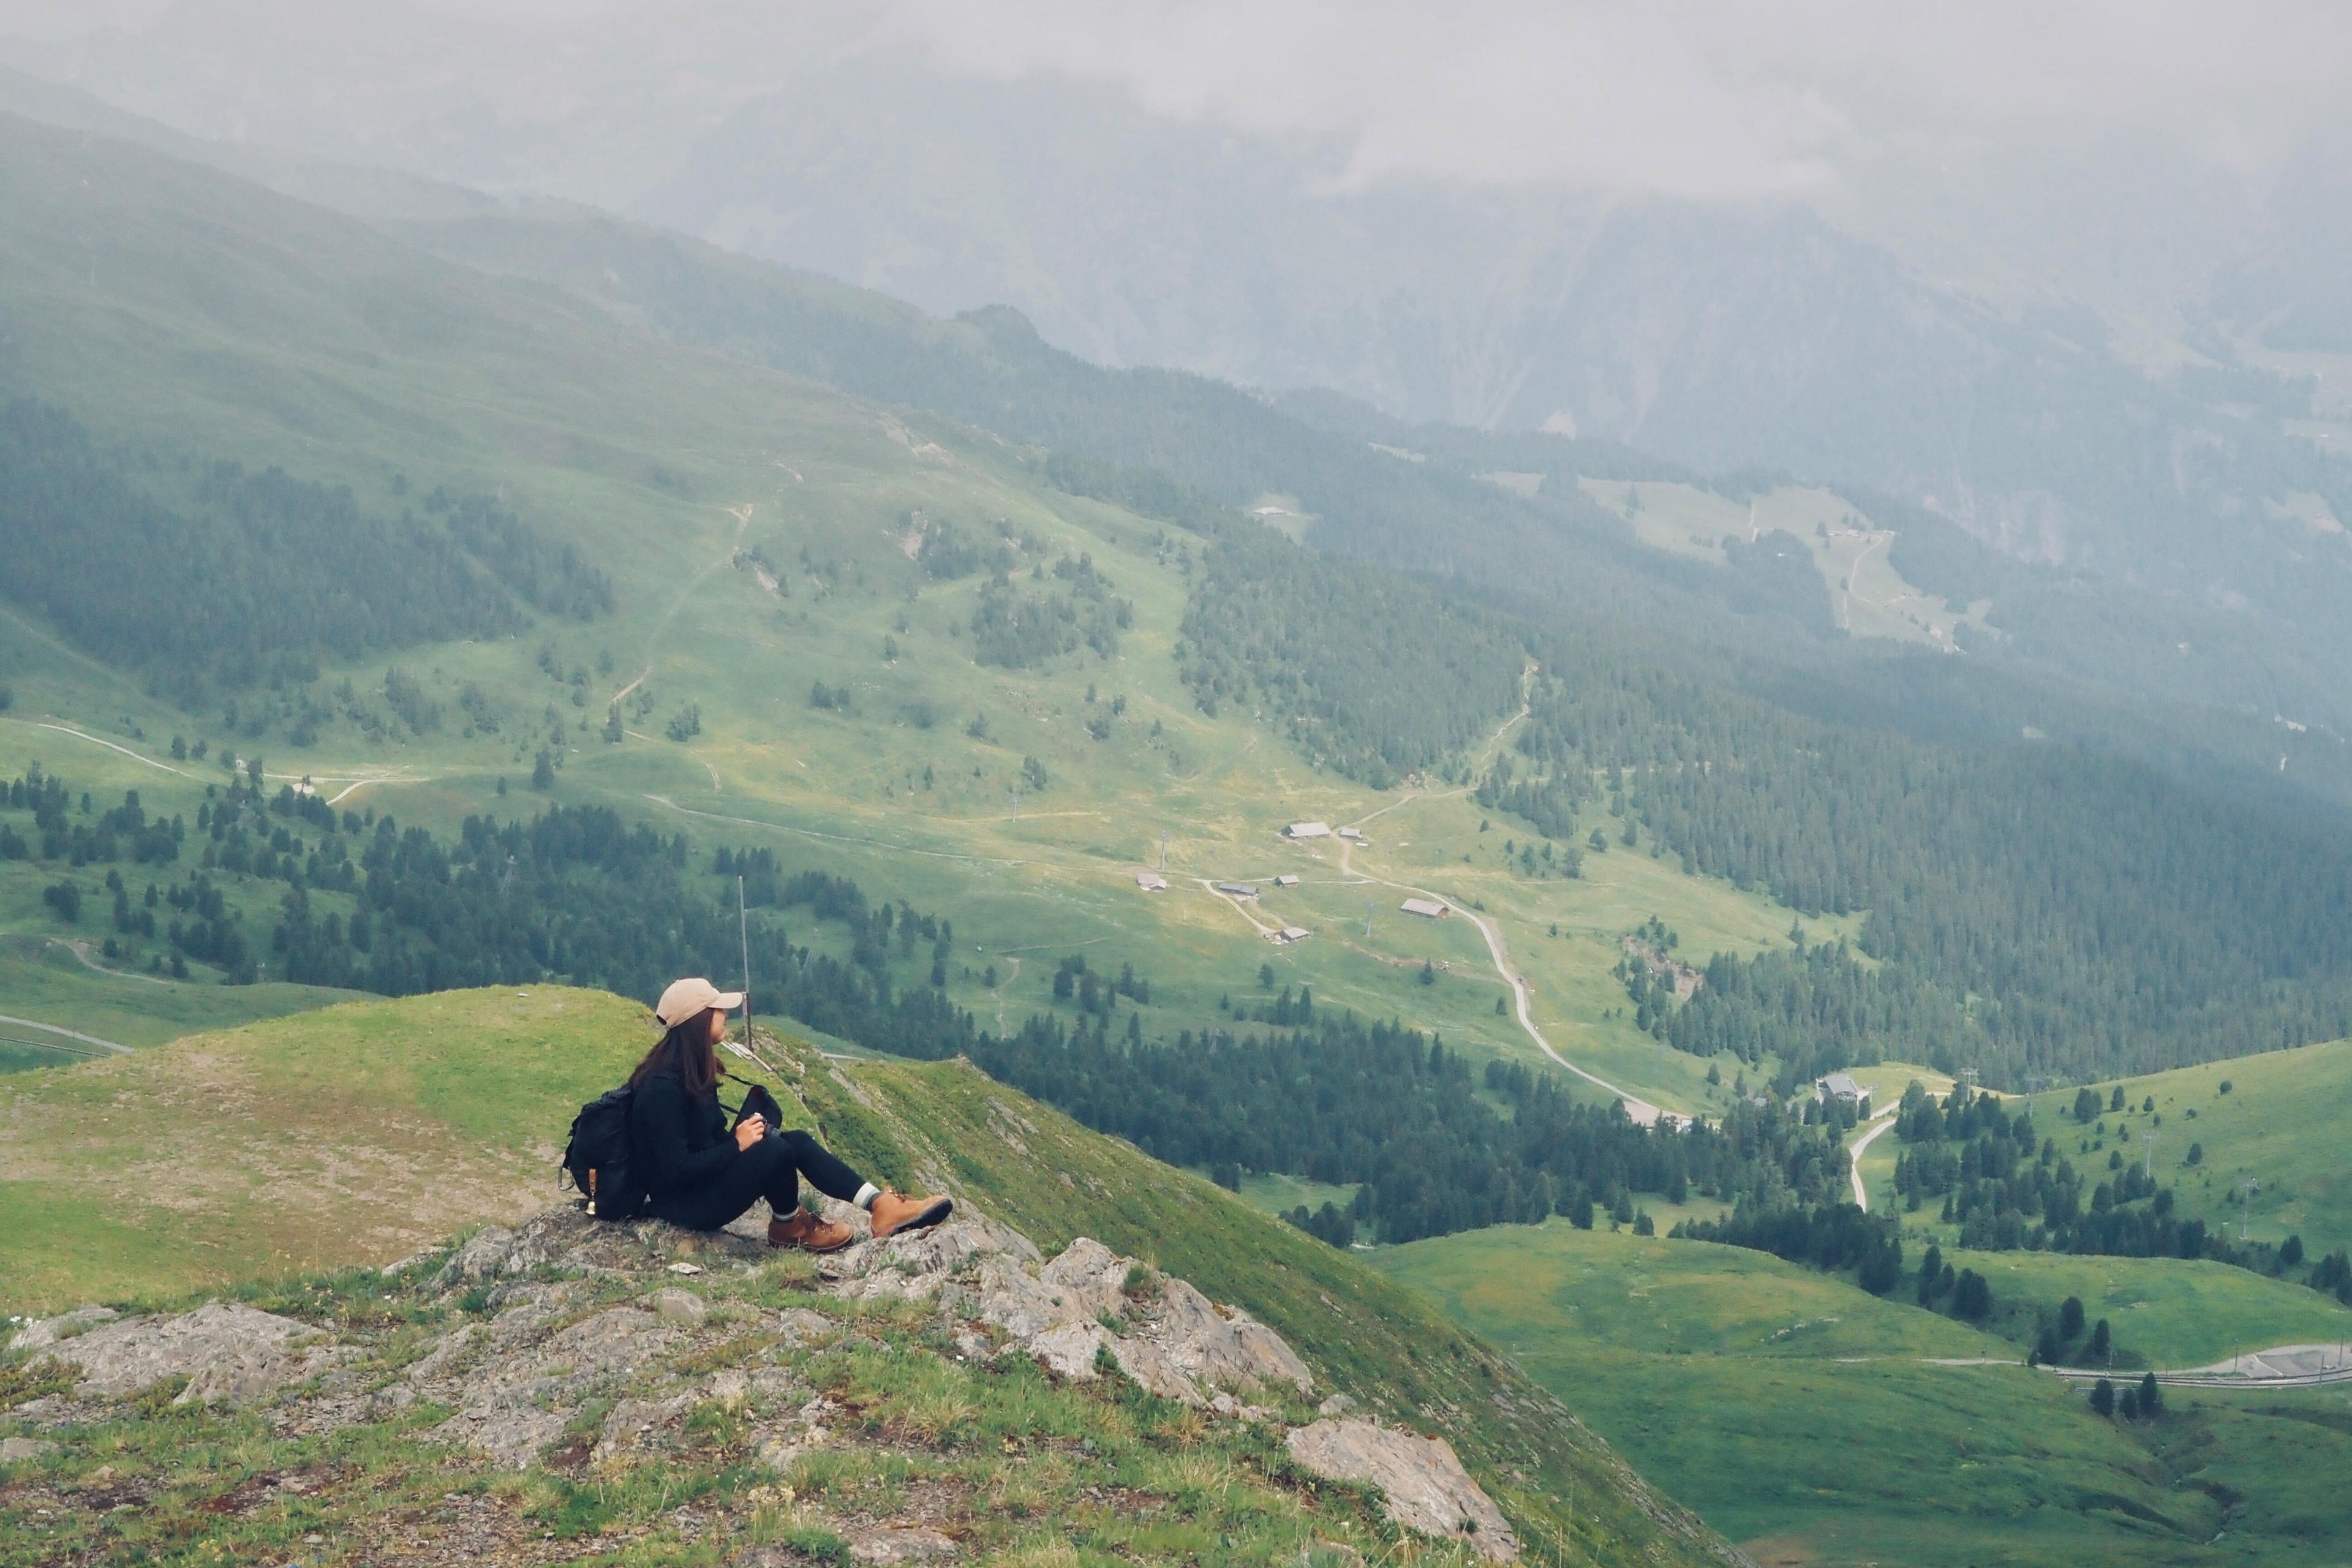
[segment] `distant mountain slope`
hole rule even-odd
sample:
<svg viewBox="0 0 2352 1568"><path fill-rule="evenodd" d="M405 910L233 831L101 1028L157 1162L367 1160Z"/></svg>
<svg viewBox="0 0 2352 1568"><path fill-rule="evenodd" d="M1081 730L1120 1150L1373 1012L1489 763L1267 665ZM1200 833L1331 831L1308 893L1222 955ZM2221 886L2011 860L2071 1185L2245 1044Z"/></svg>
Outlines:
<svg viewBox="0 0 2352 1568"><path fill-rule="evenodd" d="M944 323L887 296L744 258L557 201L500 201L454 186L236 143L198 142L71 91L0 71L0 101L41 118L132 137L357 216L450 259L556 285L662 334L839 384L866 396L923 406L1055 451L1159 470L1227 505L1291 495L1320 544L1454 576L1528 604L1565 603L1643 623L1670 643L1729 642L1779 661L1802 658L1834 614L1808 586L1736 581L1635 544L1623 521L1578 491L1578 479L1700 479L1673 462L1604 441L1401 421L1333 393L1286 395L1276 418L1259 399L1226 384L1161 371L1109 371L1050 347L1019 314L992 309ZM1985 602L1990 636L1968 644L1977 658L2063 674L2155 700L2230 710L2242 744L2268 768L2304 748L2273 717L2352 733L2340 671L2351 655L2330 572L2352 544L2301 520L2328 514L2316 489L2234 510L2253 537L2187 543L2174 569L2113 571L2094 559L2035 569L1983 547L1947 517L1879 488L1847 485L1849 507L1894 536L1890 553L1906 577L1958 606ZM2127 455L2100 437L2082 451L2081 476L2108 500L2179 467ZM1961 395L1947 377L1914 388L1881 387L1872 418L1907 418ZM1777 389L1726 411L1721 427L1744 429L1789 393ZM2009 729L2074 730L2007 698ZM1773 478L1759 471L1711 481L1737 500ZM2130 504L2135 517L2174 516L2179 498L2144 496ZM2050 346L2082 326L2058 321L2039 340L2061 366L2084 358ZM1498 469L1529 476L1516 495L1474 479ZM2153 391L2095 395L2100 419ZM2116 428L2137 432L2156 416L2142 408ZM1870 375L1895 374L1867 344ZM1395 453L1440 458L1441 474ZM1971 331L2015 332L1986 316ZM2327 484L2325 467L2294 483Z"/></svg>
<svg viewBox="0 0 2352 1568"><path fill-rule="evenodd" d="M335 23L282 5L181 5L153 27L18 56L199 133L310 148L504 190L578 196L763 257L886 289L940 314L1011 304L1055 343L1108 363L1174 365L1267 388L1335 386L1408 418L1527 429L1548 426L1637 444L1706 468L1762 464L1927 502L2012 552L2195 594L2292 601L2291 540L2271 537L2261 503L2347 482L2287 427L2291 406L2249 415L2197 373L2161 382L2116 351L2100 319L2081 306L1997 310L1915 268L1795 205L1648 201L1452 184L1355 184L1338 145L1243 134L1147 111L1117 92L1041 74L981 80L824 26L716 10L681 17L658 39L632 20L583 26L558 57L494 25L424 24L372 13L363 51ZM2287 196L2281 231L2195 247L2217 259L2242 255L2213 294L2225 321L2328 323L2342 314L2323 236ZM2190 374L2229 365L2228 345L2171 346ZM224 57L212 41L224 27L251 35L269 63ZM647 82L635 68L647 52L702 65ZM725 63L729 37L765 40L758 68ZM2077 280L2139 266L2074 260Z"/></svg>

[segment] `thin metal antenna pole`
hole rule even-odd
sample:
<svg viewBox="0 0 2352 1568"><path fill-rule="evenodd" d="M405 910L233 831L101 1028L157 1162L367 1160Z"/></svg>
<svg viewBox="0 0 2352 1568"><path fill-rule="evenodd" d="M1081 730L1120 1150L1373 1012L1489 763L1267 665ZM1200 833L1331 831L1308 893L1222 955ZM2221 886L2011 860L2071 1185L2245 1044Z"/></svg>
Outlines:
<svg viewBox="0 0 2352 1568"><path fill-rule="evenodd" d="M739 900L739 933L741 944L743 984L742 1016L746 1050L754 1048L752 1040L748 941L748 907L746 901L744 878L739 874L738 880Z"/></svg>

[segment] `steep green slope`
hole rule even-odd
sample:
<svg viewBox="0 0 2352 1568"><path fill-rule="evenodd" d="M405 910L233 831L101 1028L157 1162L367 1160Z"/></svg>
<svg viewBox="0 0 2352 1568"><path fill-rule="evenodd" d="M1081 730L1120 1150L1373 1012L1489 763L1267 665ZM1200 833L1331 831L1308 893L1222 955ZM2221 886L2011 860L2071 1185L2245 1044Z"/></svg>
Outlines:
<svg viewBox="0 0 2352 1568"><path fill-rule="evenodd" d="M2139 1133L2157 1132L2152 1156L2157 1175L2173 1186L2181 1208L2232 1228L2250 1211L2253 1238L2276 1242L2299 1234L2312 1256L2352 1246L2352 1164L2344 1158L2345 1130L2352 1124L2352 1040L2246 1057L2124 1080L2133 1108L2152 1098L2161 1128L2135 1110L2128 1136L2137 1153ZM2247 1182L2255 1184L2250 1200L2241 1195Z"/></svg>
<svg viewBox="0 0 2352 1568"><path fill-rule="evenodd" d="M538 987L362 1004L177 1043L130 1062L18 1076L0 1089L7 1163L0 1168L0 1262L12 1311L95 1297L156 1299L254 1277L385 1261L415 1249L418 1236L519 1217L551 1202L552 1145L579 1101L616 1079L649 1038L644 1009L600 993ZM1188 1278L1214 1298L1241 1304L1282 1332L1333 1386L1347 1386L1381 1413L1444 1431L1534 1542L1602 1561L1701 1562L1717 1554L1715 1542L1501 1359L1359 1261L1256 1213L1203 1180L1160 1166L957 1064L832 1063L795 1039L772 1044L826 1140L880 1177L942 1186L1053 1248L1083 1233Z"/></svg>
<svg viewBox="0 0 2352 1568"><path fill-rule="evenodd" d="M2296 1562L2317 1542L2340 1539L2323 1466L2301 1462L2266 1468L2263 1459L2308 1430L2330 1452L2348 1401L2336 1390L2168 1397L2169 1414L2151 1423L2101 1420L2052 1375L2024 1370L2020 1348L1895 1300L1882 1300L1770 1257L1701 1243L1578 1231L1557 1220L1383 1248L1372 1261L1516 1359L1642 1467L1763 1563L2002 1563ZM2193 1316L2175 1324L2181 1350L2198 1349L2202 1327ZM2247 1301L2292 1289L2242 1275ZM2110 1259L2026 1259L2101 1268Z"/></svg>

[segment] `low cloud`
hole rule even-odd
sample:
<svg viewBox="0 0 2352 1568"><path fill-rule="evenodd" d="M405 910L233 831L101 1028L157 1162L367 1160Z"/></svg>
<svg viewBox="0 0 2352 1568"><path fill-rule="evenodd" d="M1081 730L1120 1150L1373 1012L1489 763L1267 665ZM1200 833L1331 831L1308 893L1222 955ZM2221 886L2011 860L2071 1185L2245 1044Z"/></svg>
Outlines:
<svg viewBox="0 0 2352 1568"><path fill-rule="evenodd" d="M898 0L884 14L952 69L1005 79L1043 71L1122 88L1156 112L1265 134L1339 138L1351 149L1345 177L1358 183L1397 177L1547 184L1699 197L1790 195L1822 187L1861 161L1894 157L1926 163L2027 137L2154 139L2228 167L2261 168L2325 122L2352 81L2352 9L2296 0L2259 0L2229 7L2111 0L1984 0L1968 6L1904 7L1836 0L1745 5L1496 0L1462 5L1257 0L1004 0L981 7L943 0Z"/></svg>
<svg viewBox="0 0 2352 1568"><path fill-rule="evenodd" d="M2095 141L2260 175L2333 121L2352 82L2352 7L2316 0L1979 0L1968 5L1892 6L1872 0L1707 1L1465 0L409 0L449 19L434 47L449 57L430 78L462 74L491 102L511 99L518 82L572 84L548 96L650 102L689 83L697 110L779 86L799 70L878 46L919 46L949 72L1009 82L1046 74L1120 89L1155 114L1328 147L1334 180L1353 187L1397 179L1549 185L1704 198L1816 195L1844 184L1934 184L1948 166L2020 167ZM163 26L180 39L250 26L274 0L0 0L0 35ZM310 0L298 8L304 34L359 36L399 0ZM364 89L366 67L345 68Z"/></svg>

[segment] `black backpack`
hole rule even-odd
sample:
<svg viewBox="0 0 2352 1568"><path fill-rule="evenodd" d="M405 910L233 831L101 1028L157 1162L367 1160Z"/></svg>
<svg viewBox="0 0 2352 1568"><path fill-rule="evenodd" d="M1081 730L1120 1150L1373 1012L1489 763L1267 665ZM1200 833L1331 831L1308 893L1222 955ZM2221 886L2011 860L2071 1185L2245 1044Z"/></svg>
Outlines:
<svg viewBox="0 0 2352 1568"><path fill-rule="evenodd" d="M630 1171L630 1112L634 1090L625 1086L610 1090L583 1107L572 1123L561 1167L585 1198L587 1213L595 1217L618 1221L636 1217L643 1210L646 1195Z"/></svg>

